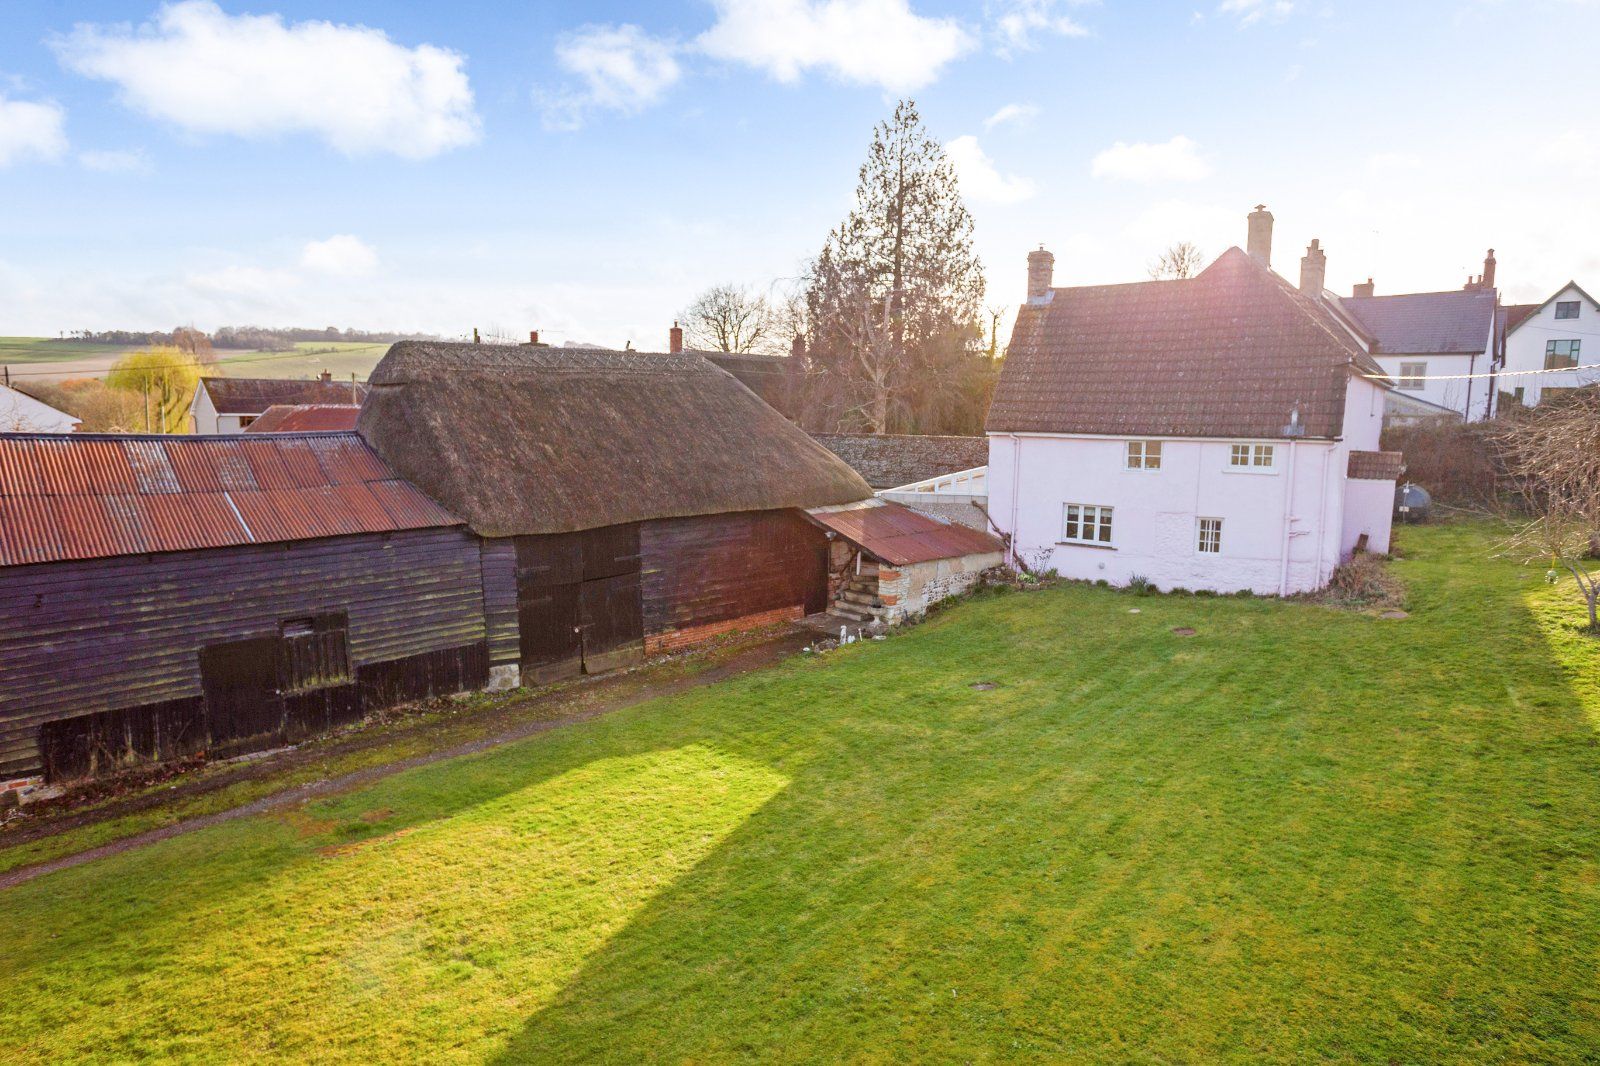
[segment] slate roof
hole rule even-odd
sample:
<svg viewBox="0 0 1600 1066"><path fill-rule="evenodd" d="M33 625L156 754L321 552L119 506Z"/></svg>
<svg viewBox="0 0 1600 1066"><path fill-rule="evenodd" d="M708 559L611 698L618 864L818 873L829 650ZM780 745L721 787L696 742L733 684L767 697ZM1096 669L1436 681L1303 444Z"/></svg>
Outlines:
<svg viewBox="0 0 1600 1066"><path fill-rule="evenodd" d="M260 415L273 405L301 405L320 404L343 405L352 403L352 384L348 382L296 379L261 379L206 377L201 380L217 411L222 414ZM357 402L366 399L367 385L359 382L355 389Z"/></svg>
<svg viewBox="0 0 1600 1066"><path fill-rule="evenodd" d="M985 437L917 435L813 434L817 440L856 470L874 490L895 488L943 475L985 466L988 461L988 443Z"/></svg>
<svg viewBox="0 0 1600 1066"><path fill-rule="evenodd" d="M360 408L356 405L313 404L309 405L275 405L268 408L245 428L245 433L322 432L354 431Z"/></svg>
<svg viewBox="0 0 1600 1066"><path fill-rule="evenodd" d="M1297 404L1306 436L1332 439L1340 434L1349 374L1384 374L1325 305L1306 296L1238 248L1231 248L1193 279L1053 289L1046 302L1026 304L1020 309L987 422L987 431L1260 438L1281 437Z"/></svg>
<svg viewBox="0 0 1600 1066"><path fill-rule="evenodd" d="M1488 348L1497 302L1495 290L1486 289L1365 297L1339 297L1339 304L1375 338L1377 354L1481 354Z"/></svg>
<svg viewBox="0 0 1600 1066"><path fill-rule="evenodd" d="M459 525L458 519L398 477L356 434L191 436L73 434L0 434L0 567Z"/></svg>
<svg viewBox="0 0 1600 1066"><path fill-rule="evenodd" d="M394 468L487 537L567 532L651 519L756 510L808 508L869 498L872 490L852 469L723 370L697 355L401 341L392 347L370 377L371 393L358 418L358 430Z"/></svg>
<svg viewBox="0 0 1600 1066"><path fill-rule="evenodd" d="M987 532L942 521L892 502L874 499L850 505L809 511L812 520L850 541L885 563L903 565L976 555L1002 553L1005 548L1000 540Z"/></svg>

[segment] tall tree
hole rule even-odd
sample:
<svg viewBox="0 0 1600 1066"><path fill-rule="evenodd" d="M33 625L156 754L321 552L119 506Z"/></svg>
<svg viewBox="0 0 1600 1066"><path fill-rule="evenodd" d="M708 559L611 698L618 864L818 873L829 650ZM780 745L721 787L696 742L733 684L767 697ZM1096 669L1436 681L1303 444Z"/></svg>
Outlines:
<svg viewBox="0 0 1600 1066"><path fill-rule="evenodd" d="M143 429L147 432L178 433L186 430L187 410L201 375L201 367L194 355L173 347L154 347L125 355L114 364L106 378L107 385L113 389L126 389L139 394L143 400L145 413Z"/></svg>
<svg viewBox="0 0 1600 1066"><path fill-rule="evenodd" d="M836 421L853 422L877 434L897 430L935 432L957 413L966 377L979 372L979 313L984 291L982 267L972 248L973 222L960 196L956 174L941 144L927 134L913 102L905 99L875 131L866 161L860 169L853 210L830 234L811 271L806 290L809 375Z"/></svg>
<svg viewBox="0 0 1600 1066"><path fill-rule="evenodd" d="M1149 275L1153 280L1186 279L1197 275L1204 266L1203 252L1191 241L1178 241L1165 250L1149 267Z"/></svg>
<svg viewBox="0 0 1600 1066"><path fill-rule="evenodd" d="M734 284L722 284L703 291L681 314L687 346L692 349L736 353L765 353L786 350L788 345L780 335L780 315L765 295Z"/></svg>

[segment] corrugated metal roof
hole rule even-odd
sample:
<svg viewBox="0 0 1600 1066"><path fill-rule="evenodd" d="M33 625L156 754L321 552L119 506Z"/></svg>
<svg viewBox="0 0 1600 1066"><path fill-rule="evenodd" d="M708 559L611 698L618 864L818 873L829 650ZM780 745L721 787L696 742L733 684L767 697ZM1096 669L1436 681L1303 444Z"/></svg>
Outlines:
<svg viewBox="0 0 1600 1066"><path fill-rule="evenodd" d="M341 535L460 525L461 521L397 475L354 433L220 437L30 434L0 434L0 566L308 539Z"/></svg>
<svg viewBox="0 0 1600 1066"><path fill-rule="evenodd" d="M895 503L874 499L842 507L812 510L807 512L814 521L845 538L885 563L903 565L1004 551L1003 545L997 537L975 529L943 522Z"/></svg>

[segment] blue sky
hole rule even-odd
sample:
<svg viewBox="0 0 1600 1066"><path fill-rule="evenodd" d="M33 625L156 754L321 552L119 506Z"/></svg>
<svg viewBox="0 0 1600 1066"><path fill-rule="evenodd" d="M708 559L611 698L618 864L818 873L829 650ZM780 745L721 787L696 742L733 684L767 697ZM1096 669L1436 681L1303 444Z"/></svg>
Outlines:
<svg viewBox="0 0 1600 1066"><path fill-rule="evenodd" d="M173 4L6 1L0 59L0 334L47 334L78 328L322 324L462 333L476 326L514 336L536 327L551 339L659 347L674 314L705 286L729 280L765 287L793 276L845 211L872 126L908 94L959 162L996 308L1017 306L1027 250L1042 241L1057 254L1057 284L1137 280L1166 243L1190 238L1211 256L1243 240L1245 213L1265 201L1278 217L1275 266L1291 277L1311 236L1328 247L1330 288L1375 276L1379 293L1456 287L1494 245L1509 298L1538 300L1568 278L1599 286L1600 81L1590 71L1600 20L1597 0L1346 3L1299 0L1210 0L1206 4L997 0L713 0L684 3L423 4L209 0Z"/></svg>

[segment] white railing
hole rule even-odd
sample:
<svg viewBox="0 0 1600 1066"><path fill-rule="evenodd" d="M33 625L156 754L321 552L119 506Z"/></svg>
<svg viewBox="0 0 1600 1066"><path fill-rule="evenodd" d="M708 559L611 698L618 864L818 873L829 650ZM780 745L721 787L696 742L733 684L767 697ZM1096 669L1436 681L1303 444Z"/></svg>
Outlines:
<svg viewBox="0 0 1600 1066"><path fill-rule="evenodd" d="M981 466L879 491L878 495L914 493L927 493L939 495L986 496L986 466Z"/></svg>

